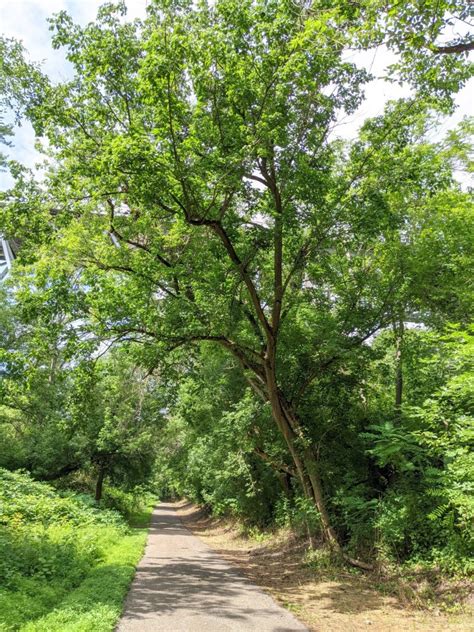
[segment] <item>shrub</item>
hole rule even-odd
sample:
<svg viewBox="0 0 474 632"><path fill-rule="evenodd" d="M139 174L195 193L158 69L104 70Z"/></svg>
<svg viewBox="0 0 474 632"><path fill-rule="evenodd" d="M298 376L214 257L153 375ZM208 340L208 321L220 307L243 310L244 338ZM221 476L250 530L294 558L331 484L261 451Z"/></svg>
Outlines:
<svg viewBox="0 0 474 632"><path fill-rule="evenodd" d="M116 510L99 508L90 496L68 492L57 492L50 485L33 481L27 474L0 470L0 631L21 629L37 630L90 629L111 630L121 610L122 600L142 550L146 532L131 532L123 517ZM107 615L100 624L94 616L90 616L90 625L86 623L87 617L92 614L98 603L104 601L104 595L108 598ZM57 621L47 613L59 609L62 613ZM88 582L95 585L92 590L81 589ZM85 605L81 600L85 593L89 602ZM75 594L79 595L77 603L70 597ZM100 575L100 581L94 583L92 578ZM35 622L43 619L45 623L37 626ZM64 618L68 619L67 627Z"/></svg>

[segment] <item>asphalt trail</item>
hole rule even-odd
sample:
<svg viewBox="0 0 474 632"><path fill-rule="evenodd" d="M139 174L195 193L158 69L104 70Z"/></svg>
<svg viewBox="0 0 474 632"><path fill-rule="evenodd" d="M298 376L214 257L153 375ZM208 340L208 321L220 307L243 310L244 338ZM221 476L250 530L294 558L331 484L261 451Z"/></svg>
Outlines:
<svg viewBox="0 0 474 632"><path fill-rule="evenodd" d="M273 599L252 583L208 546L183 526L171 503L162 503L154 510L145 553L140 563L125 604L124 614L117 627L116 632L231 632L251 631L258 632L299 632L308 630L288 612L276 604Z"/></svg>

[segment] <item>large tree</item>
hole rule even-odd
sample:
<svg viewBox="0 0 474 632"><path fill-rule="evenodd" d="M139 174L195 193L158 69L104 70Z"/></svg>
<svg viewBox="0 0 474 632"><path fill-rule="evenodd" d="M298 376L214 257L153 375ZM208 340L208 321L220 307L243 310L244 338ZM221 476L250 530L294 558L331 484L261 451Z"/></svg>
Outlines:
<svg viewBox="0 0 474 632"><path fill-rule="evenodd" d="M63 12L52 21L55 46L65 46L74 71L72 78L56 86L25 64L18 49L10 46L11 57L3 72L9 102L30 118L49 158L42 181L35 181L25 170L13 165L18 184L7 194L4 229L24 237L24 260L37 256L30 244L40 243L80 269L81 314L104 339L131 339L152 343L146 360L152 366L161 360L161 355L205 340L221 346L235 359L255 393L270 407L273 420L285 441L304 494L316 504L327 541L338 548L338 537L330 522L317 448L321 429L305 398L312 383L365 344L378 329L405 321L409 311L428 318L443 311L443 299L430 303L417 281L416 235L426 227L432 207L444 209L451 203L462 211L466 198L452 182L448 153L425 143L427 94L436 95L440 106L449 110L452 94L469 76L465 44L445 51L436 43L455 5L446 1L402 8L378 3L312 3L308 8L293 2L220 1L215 3L153 2L145 22L123 22L123 8L107 5L100 10L97 23L80 28ZM331 134L343 114L352 114L362 102L369 74L349 61L348 51L369 49L383 42L400 53L400 75L413 82L420 95L393 106L365 128L360 140L349 150ZM42 276L43 300L51 302L55 283ZM431 276L437 275L444 252L432 264ZM420 38L416 30L430 24L429 34ZM453 252L459 246L442 239ZM32 289L28 275L23 286Z"/></svg>

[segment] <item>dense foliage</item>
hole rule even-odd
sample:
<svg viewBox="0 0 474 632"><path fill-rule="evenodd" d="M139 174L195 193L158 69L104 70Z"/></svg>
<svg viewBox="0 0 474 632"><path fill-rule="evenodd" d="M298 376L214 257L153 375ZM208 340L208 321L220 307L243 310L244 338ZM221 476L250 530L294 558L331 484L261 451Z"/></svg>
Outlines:
<svg viewBox="0 0 474 632"><path fill-rule="evenodd" d="M314 404L324 417L324 440L319 443L321 468L331 474L327 481L331 515L346 545L355 550L375 550L379 560L388 563L405 561L437 565L447 572L472 573L474 499L473 476L473 335L467 331L452 330L444 335L413 328L404 337L404 367L405 401L402 412L393 407L396 374L394 334L390 332L383 333L374 341L362 366L339 368L313 391ZM261 527L273 524L317 531L318 522L296 484L295 475L283 443L272 427L269 408L257 401L223 356L206 352L196 359L187 378L181 381L166 430L158 449L160 468L158 481L164 489L209 505L218 513L232 512L248 524Z"/></svg>
<svg viewBox="0 0 474 632"><path fill-rule="evenodd" d="M87 629L108 631L112 629L121 611L123 597L133 575L134 567L142 551L145 538L145 531L131 532L121 515L115 511L98 508L90 496L67 493L60 494L47 484L35 482L27 475L0 470L0 630L57 631Z"/></svg>
<svg viewBox="0 0 474 632"><path fill-rule="evenodd" d="M5 295L0 328L2 375L0 381L0 459L3 466L11 469L26 468L39 479L56 480L75 472L87 472L96 479L96 499L101 500L104 479L128 489L149 479L154 461L153 438L157 431L156 423L159 412L151 395L152 381L132 363L128 356L114 353L102 358L89 355L90 343L70 340L64 344L64 329L60 322L54 327L46 327L37 320L28 326L22 323L18 305L13 305Z"/></svg>
<svg viewBox="0 0 474 632"><path fill-rule="evenodd" d="M453 20L466 18L466 9L447 1L422 3L250 1L221 0L215 3L151 2L145 21L126 22L123 5L104 5L95 24L79 27L63 12L51 20L54 46L64 47L72 69L71 79L54 85L14 42L2 42L8 58L1 71L4 103L31 121L45 157L40 177L11 162L15 184L3 197L1 229L22 242L11 296L5 297L0 334L3 338L0 431L11 443L0 456L5 466L26 468L40 478L55 478L73 470L96 475L99 490L104 476L126 486L154 478L165 492L186 495L255 524L296 524L323 540L352 564L367 567L355 555L386 561L423 561L466 573L472 544L472 369L470 365L474 228L471 194L460 186L454 174L471 167L468 136L473 126L469 119L444 136L439 131L439 117L453 110L453 96L472 74L470 37L442 41ZM412 96L388 104L383 113L365 122L353 142L336 137L338 124L360 106L371 73L350 60L350 51L366 51L383 44L398 56L391 77L409 82Z"/></svg>

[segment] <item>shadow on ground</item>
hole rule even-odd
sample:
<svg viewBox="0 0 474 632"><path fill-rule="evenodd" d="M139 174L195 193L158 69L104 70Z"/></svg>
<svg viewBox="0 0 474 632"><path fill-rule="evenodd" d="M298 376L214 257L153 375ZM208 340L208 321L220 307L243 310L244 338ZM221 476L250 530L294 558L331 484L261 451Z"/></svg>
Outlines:
<svg viewBox="0 0 474 632"><path fill-rule="evenodd" d="M430 611L424 595L418 596L417 591L433 591L433 596L437 598L448 593L448 600L459 602L468 596L473 586L455 584L449 589L436 585L436 577L415 576L411 583L398 577L372 573L368 574L345 568L327 568L304 564L304 554L307 549L307 541L287 534L287 538L275 537L263 545L245 539L232 522L213 518L206 510L187 502L180 504L180 515L185 525L209 544L223 557L240 568L252 582L262 587L278 601L300 617L312 630L351 631L374 629L378 632L406 630L434 632L474 629L466 626L466 620L472 622L468 615L460 613L458 618L444 616L437 607Z"/></svg>
<svg viewBox="0 0 474 632"><path fill-rule="evenodd" d="M294 632L303 630L303 626L281 609L236 567L230 565L210 548L204 545L176 516L175 505L163 503L154 512L150 528L147 548L139 566L125 605L124 615L117 630L172 630L215 631L252 630L266 632ZM279 621L287 626L280 626Z"/></svg>

